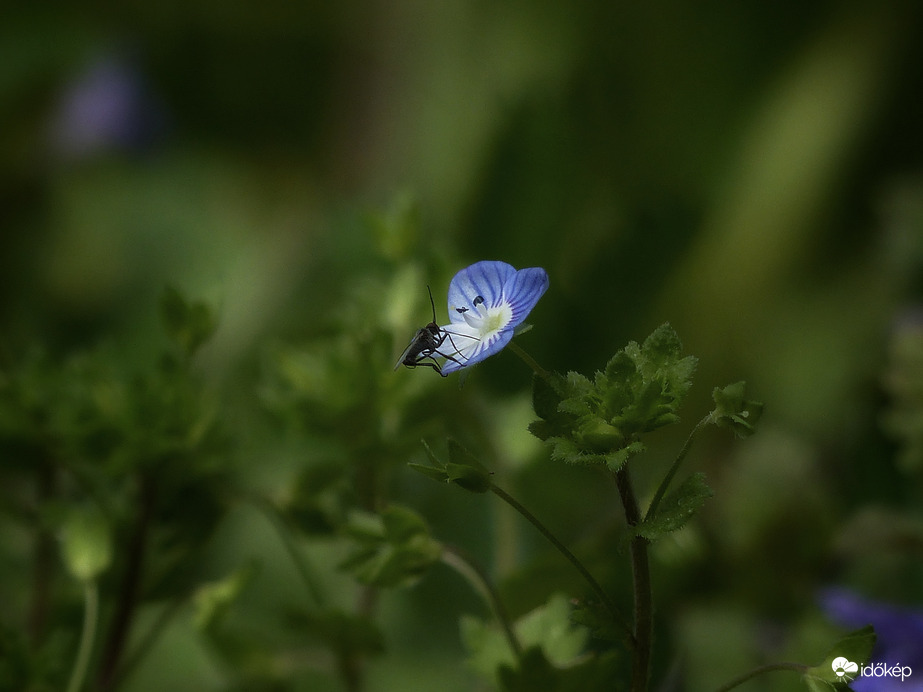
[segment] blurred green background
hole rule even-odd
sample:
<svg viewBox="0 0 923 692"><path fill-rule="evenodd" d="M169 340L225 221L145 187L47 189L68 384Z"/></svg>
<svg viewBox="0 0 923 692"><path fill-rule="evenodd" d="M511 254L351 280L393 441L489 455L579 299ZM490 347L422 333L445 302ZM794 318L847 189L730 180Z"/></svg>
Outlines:
<svg viewBox="0 0 923 692"><path fill-rule="evenodd" d="M3 11L0 41L0 366L11 371L36 344L53 360L104 346L139 368L153 362L163 345L156 301L168 283L217 306L219 329L195 361L197 371L224 402L235 438L230 466L238 483L286 499L306 458L356 454L355 428L266 421L266 362L305 350L354 372L331 386L326 369L309 358L298 365L320 390L361 392L371 371L379 408L355 426L379 426L395 439L389 493L427 516L436 537L466 544L508 583L517 615L541 603L538 584L573 585L570 574L522 524L489 501L411 478L402 461L421 460L414 417L439 419L424 430L438 443L449 432L503 463L508 483L565 538L593 555L617 516L614 491L586 469L556 467L527 432L529 371L507 352L474 369L463 390L427 370L390 372L414 330L431 319L425 286L431 285L442 322L447 283L456 270L482 258L547 269L552 285L529 319L536 326L521 342L548 369L592 373L626 342L669 320L700 364L685 423L649 456L667 460L709 405L710 388L744 378L767 407L760 434L742 444L709 437L689 463L705 469L717 494L696 524L653 553L661 640L673 647L690 690L708 689L769 658L823 658L826 622L816 605L817 589L838 583L896 603L923 603L920 536L923 331L923 6L911 1L781 2L393 2L18 3L18 4ZM457 618L484 609L454 574L440 571L410 590L383 595L377 611L388 653L369 662L366 690L484 689L464 662ZM213 575L255 557L263 566L236 613L252 636L274 638L266 613L303 597L284 548L258 513L237 507L224 516L201 559ZM229 689L227 669L181 613L123 689ZM328 661L292 656L288 689L341 690ZM306 546L332 592L350 602L349 577L336 572L337 547L325 541ZM10 549L1 597L24 611L28 550ZM617 585L619 568L596 566ZM677 662L661 660L655 681Z"/></svg>

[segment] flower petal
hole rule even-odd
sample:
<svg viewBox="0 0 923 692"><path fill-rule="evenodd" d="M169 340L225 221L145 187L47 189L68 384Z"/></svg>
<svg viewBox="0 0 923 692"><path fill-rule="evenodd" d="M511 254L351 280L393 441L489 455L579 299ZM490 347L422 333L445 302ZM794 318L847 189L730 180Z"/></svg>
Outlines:
<svg viewBox="0 0 923 692"><path fill-rule="evenodd" d="M547 273L543 268L537 267L518 270L504 286L504 298L510 305L512 312L512 319L507 327L513 328L522 323L548 288L549 282Z"/></svg>
<svg viewBox="0 0 923 692"><path fill-rule="evenodd" d="M486 307L497 307L504 298L504 286L515 277L517 272L511 265L500 261L480 261L458 272L451 281L448 292L448 306L450 320L457 323L464 323L462 313L466 310L476 310L475 299L481 297Z"/></svg>
<svg viewBox="0 0 923 692"><path fill-rule="evenodd" d="M446 375L460 369L477 363L502 350L512 338L514 330L510 329L494 332L484 339L479 337L479 330L465 323L455 323L439 327L447 332L447 337L440 348L440 355L451 356L441 367L442 374Z"/></svg>

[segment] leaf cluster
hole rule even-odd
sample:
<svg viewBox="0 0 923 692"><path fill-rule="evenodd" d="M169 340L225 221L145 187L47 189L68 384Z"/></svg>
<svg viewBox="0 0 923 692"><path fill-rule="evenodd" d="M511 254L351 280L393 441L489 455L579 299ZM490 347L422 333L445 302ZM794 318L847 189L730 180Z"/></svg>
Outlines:
<svg viewBox="0 0 923 692"><path fill-rule="evenodd" d="M632 341L613 356L602 371L598 371L592 380L577 372L534 379L533 406L540 419L530 425L530 432L551 445L553 458L570 463L603 464L613 471L618 470L627 460L646 449L639 436L680 420L677 411L691 384L697 361L693 356L683 356L681 342L670 324L663 324L640 345Z"/></svg>
<svg viewBox="0 0 923 692"><path fill-rule="evenodd" d="M444 463L439 460L429 446L423 441L424 447L432 465L414 464L408 464L411 468L436 481L455 484L465 490L475 493L485 493L492 487L491 473L486 467L451 437L448 441L449 462Z"/></svg>
<svg viewBox="0 0 923 692"><path fill-rule="evenodd" d="M410 585L416 581L441 557L442 545L431 537L425 520L415 512L403 506L391 505L379 514L356 511L352 513L345 527L346 534L355 541L357 548L339 567L350 572L362 583L382 587L394 587Z"/></svg>
<svg viewBox="0 0 923 692"><path fill-rule="evenodd" d="M218 403L191 369L191 356L214 331L214 315L204 303L187 301L177 291L167 290L161 305L166 335L173 343L148 367L129 364L107 345L63 356L35 353L0 371L0 453L4 460L0 506L36 536L37 550L49 556L60 549L61 562L48 559L38 564L34 600L45 613L65 612L70 591L50 588L60 567L77 582L98 582L104 615L99 630L108 643L107 664L115 670L130 634L133 616L142 604L186 599L198 582L197 554L223 515L229 433L220 423ZM49 617L35 622L32 637L52 639L69 624ZM15 491L25 483L41 489L34 500ZM55 672L45 669L35 677L54 680ZM25 681L19 678L10 688L26 689ZM119 619L110 613L120 607Z"/></svg>

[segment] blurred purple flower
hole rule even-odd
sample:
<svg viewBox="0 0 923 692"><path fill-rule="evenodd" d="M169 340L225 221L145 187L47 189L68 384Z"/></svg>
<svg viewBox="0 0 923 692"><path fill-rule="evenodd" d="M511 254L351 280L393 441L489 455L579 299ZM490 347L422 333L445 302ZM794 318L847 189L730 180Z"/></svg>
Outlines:
<svg viewBox="0 0 923 692"><path fill-rule="evenodd" d="M856 692L923 692L923 610L915 610L866 600L845 589L829 589L822 593L820 599L821 606L830 619L844 627L855 629L871 624L875 629L877 640L871 661L890 665L909 666L915 674L903 681L898 677L860 677L850 684Z"/></svg>
<svg viewBox="0 0 923 692"><path fill-rule="evenodd" d="M67 159L77 159L113 150L132 151L143 150L154 141L163 128L164 121L163 110L149 92L140 74L129 62L113 58L103 58L91 64L64 88L52 118L51 145L55 153Z"/></svg>

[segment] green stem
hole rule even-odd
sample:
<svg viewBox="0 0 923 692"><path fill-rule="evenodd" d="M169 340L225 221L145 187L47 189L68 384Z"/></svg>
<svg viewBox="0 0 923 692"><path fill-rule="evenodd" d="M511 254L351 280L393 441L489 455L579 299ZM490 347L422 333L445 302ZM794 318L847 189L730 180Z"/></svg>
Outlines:
<svg viewBox="0 0 923 692"><path fill-rule="evenodd" d="M652 589L648 556L648 540L640 536L634 536L629 544L633 578L634 604L634 641L632 675L630 688L631 692L646 692L649 680L653 639L653 616ZM627 466L623 465L614 475L629 527L634 527L641 521L640 510L632 486Z"/></svg>
<svg viewBox="0 0 923 692"><path fill-rule="evenodd" d="M93 646L98 618L98 590L95 581L87 581L84 585L84 593L85 605L83 626L76 661L67 688L67 692L79 692L84 683Z"/></svg>
<svg viewBox="0 0 923 692"><path fill-rule="evenodd" d="M634 638L629 627L611 599L579 559L526 508L497 485L491 484L490 490L507 503L523 516L578 570L615 621L619 623L625 633L631 649L635 646Z"/></svg>
<svg viewBox="0 0 923 692"><path fill-rule="evenodd" d="M789 670L803 674L809 668L807 665L788 662L777 663L765 665L752 670L724 685L715 692L727 692L753 678L764 673L782 670Z"/></svg>
<svg viewBox="0 0 923 692"><path fill-rule="evenodd" d="M137 608L148 541L157 501L158 489L154 476L145 473L138 477L137 517L127 547L126 563L118 591L118 595L102 652L97 676L99 689L105 691L113 689L112 681L131 633L131 629Z"/></svg>
<svg viewBox="0 0 923 692"><path fill-rule="evenodd" d="M46 632L51 596L51 590L56 550L54 540L50 531L38 520L34 546L32 590L28 613L28 628L33 646L37 649L42 642ZM37 506L41 507L51 504L55 493L55 468L51 460L42 458L37 465Z"/></svg>
<svg viewBox="0 0 923 692"><path fill-rule="evenodd" d="M655 516L658 507L671 482L689 451L694 441L698 435L704 428L708 424L712 422L712 414L710 413L698 422L689 435L675 460L661 482L650 504L645 517L645 521Z"/></svg>
<svg viewBox="0 0 923 692"><path fill-rule="evenodd" d="M540 377L550 384L553 384L553 379L551 374L539 365L537 361L514 341L510 341L507 347L519 357Z"/></svg>
<svg viewBox="0 0 923 692"><path fill-rule="evenodd" d="M512 624L496 589L491 582L485 571L464 551L460 547L444 544L441 558L444 563L459 572L481 595L492 609L503 630L513 652L517 660L521 660L523 652L522 647L513 630Z"/></svg>
<svg viewBox="0 0 923 692"><path fill-rule="evenodd" d="M316 607L323 607L326 600L320 586L315 579L303 555L293 541L289 527L277 508L269 501L261 497L253 497L252 501L255 505L267 518L273 526L282 542L302 580L313 602Z"/></svg>

